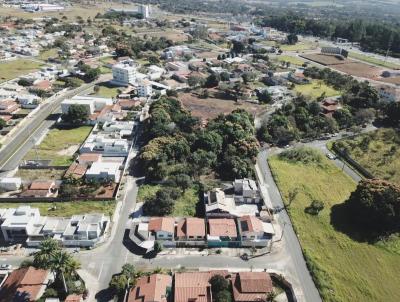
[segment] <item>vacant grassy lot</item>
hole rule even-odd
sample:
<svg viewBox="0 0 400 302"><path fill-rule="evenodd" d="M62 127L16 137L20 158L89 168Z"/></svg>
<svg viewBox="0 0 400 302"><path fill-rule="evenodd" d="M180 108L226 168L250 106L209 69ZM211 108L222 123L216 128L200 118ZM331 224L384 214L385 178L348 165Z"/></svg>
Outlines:
<svg viewBox="0 0 400 302"><path fill-rule="evenodd" d="M302 59L297 57L289 56L285 55L281 55L276 57L279 62L288 62L293 65L297 65L300 66L304 64L305 62L306 61Z"/></svg>
<svg viewBox="0 0 400 302"><path fill-rule="evenodd" d="M175 201L175 205L173 213L169 216L177 217L181 217L194 216L196 215L196 207L199 200L198 193L198 189L196 185L191 188L186 190L184 194L179 198ZM160 190L162 186L160 185L143 185L139 187L138 196L137 198L138 202L145 202L146 199L155 196L158 190Z"/></svg>
<svg viewBox="0 0 400 302"><path fill-rule="evenodd" d="M400 134L396 130L389 128L384 129L379 129L370 133L362 134L354 138L342 140L338 143L341 148L346 148L351 156L365 168L376 177L379 178L395 182L400 183Z"/></svg>
<svg viewBox="0 0 400 302"><path fill-rule="evenodd" d="M106 98L112 98L116 97L119 93L118 91L120 90L124 90L124 88L122 87L109 86L104 84L100 84L99 86L98 84L99 89L98 92L93 92L93 95ZM109 71L107 72L111 72L110 68Z"/></svg>
<svg viewBox="0 0 400 302"><path fill-rule="evenodd" d="M83 214L88 213L103 213L106 215L112 215L116 205L114 201L77 201L73 202L66 202L48 203L44 202L34 203L0 203L0 208L13 208L24 205L30 205L28 206L39 208L40 212L42 216L63 217L69 217L73 215ZM55 209L52 208L55 206Z"/></svg>
<svg viewBox="0 0 400 302"><path fill-rule="evenodd" d="M47 169L19 169L15 176L16 177L20 177L24 180L28 180L32 181L37 180L50 180L48 179L57 180L62 179L62 177L65 173L65 170Z"/></svg>
<svg viewBox="0 0 400 302"><path fill-rule="evenodd" d="M52 128L40 144L36 148L36 150L30 150L24 159L27 160L31 160L36 159L36 151L38 155L39 159L52 159L51 164L58 166L70 165L73 160L73 155L79 147L82 142L84 141L91 131L92 127L88 126L83 126L75 128L68 129L64 129Z"/></svg>
<svg viewBox="0 0 400 302"><path fill-rule="evenodd" d="M315 99L322 95L324 92L326 97L328 97L340 95L340 92L333 88L327 85L322 81L318 80L319 81L313 81L309 84L301 85L296 85L294 90L298 93L310 98Z"/></svg>
<svg viewBox="0 0 400 302"><path fill-rule="evenodd" d="M37 58L41 60L45 61L50 58L54 58L58 57L58 49L54 48L50 48L52 49L43 50L45 51L40 52L39 56Z"/></svg>
<svg viewBox="0 0 400 302"><path fill-rule="evenodd" d="M324 301L397 301L400 294L400 289L398 285L398 272L400 268L400 254L390 250L385 244L379 245L372 245L355 241L343 233L336 231L331 224L331 209L334 205L343 203L357 186L351 179L325 158L318 164L305 164L293 162L289 162L274 156L269 161L276 181L285 200L288 200L289 193L298 188L299 192L289 208L290 215L310 267ZM316 216L305 213L305 208L309 206L312 200L322 200L325 204L325 208Z"/></svg>
<svg viewBox="0 0 400 302"><path fill-rule="evenodd" d="M371 56L360 54L361 53L350 52L349 55L350 58L358 59L359 60L376 65L388 68L396 69L400 69L400 65L392 63L393 62L386 62Z"/></svg>
<svg viewBox="0 0 400 302"><path fill-rule="evenodd" d="M39 69L39 68L44 65L27 59L15 59L17 60L12 60L0 63L0 82L2 82L10 80L29 73Z"/></svg>
<svg viewBox="0 0 400 302"><path fill-rule="evenodd" d="M300 51L307 50L316 49L317 45L317 43L307 42L300 42L293 45L288 45L284 44L280 45L280 49L283 51Z"/></svg>

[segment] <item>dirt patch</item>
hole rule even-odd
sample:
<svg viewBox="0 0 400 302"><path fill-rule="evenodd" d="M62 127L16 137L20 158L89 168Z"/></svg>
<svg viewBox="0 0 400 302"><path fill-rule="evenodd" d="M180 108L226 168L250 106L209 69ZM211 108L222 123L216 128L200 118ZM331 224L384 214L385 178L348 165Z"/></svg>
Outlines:
<svg viewBox="0 0 400 302"><path fill-rule="evenodd" d="M212 119L216 117L220 114L228 114L234 110L239 108L244 109L250 113L254 116L260 114L264 111L264 107L261 105L246 102L238 103L232 100L227 99L223 99L216 96L217 93L210 91L210 97L205 99L200 97L194 93L184 93L179 95L179 99L180 99L184 107L188 109L192 114L194 116L198 117L203 120L207 120Z"/></svg>
<svg viewBox="0 0 400 302"><path fill-rule="evenodd" d="M373 79L375 79L379 77L385 69L362 63L358 62L352 62L350 63L331 66L333 68L339 71L355 76Z"/></svg>
<svg viewBox="0 0 400 302"><path fill-rule="evenodd" d="M72 145L65 149L61 150L57 152L57 155L66 156L72 156L76 153L79 148L79 145Z"/></svg>
<svg viewBox="0 0 400 302"><path fill-rule="evenodd" d="M378 80L386 83L390 83L393 84L400 85L400 76L398 77L382 78L381 78Z"/></svg>
<svg viewBox="0 0 400 302"><path fill-rule="evenodd" d="M309 54L305 55L301 55L299 56L326 66L342 64L345 64L351 62L355 62L348 59L341 59L335 56L319 54Z"/></svg>

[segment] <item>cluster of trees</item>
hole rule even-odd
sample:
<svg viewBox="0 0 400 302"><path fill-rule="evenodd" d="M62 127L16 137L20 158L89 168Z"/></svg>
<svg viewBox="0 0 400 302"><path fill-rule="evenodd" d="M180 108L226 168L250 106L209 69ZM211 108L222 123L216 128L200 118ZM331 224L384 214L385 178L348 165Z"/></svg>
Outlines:
<svg viewBox="0 0 400 302"><path fill-rule="evenodd" d="M213 298L213 302L231 302L232 300L232 296L230 282L221 275L215 275L208 281L211 285L211 289Z"/></svg>
<svg viewBox="0 0 400 302"><path fill-rule="evenodd" d="M256 156L258 151L258 144L255 138L255 131L252 117L245 110L236 110L227 116L221 115L208 123L207 127L201 128L197 118L192 117L190 113L183 109L179 101L173 98L162 98L151 105L150 112L151 117L148 121L146 127L147 145L143 147L140 156L141 161L144 165L148 179L165 179L172 176L185 174L196 179L203 174L213 171L217 172L222 179L228 179L248 177L252 175L253 160Z"/></svg>
<svg viewBox="0 0 400 302"><path fill-rule="evenodd" d="M80 125L84 124L88 121L89 115L89 113L87 109L84 105L74 104L68 108L68 112L67 113L62 115L62 119L63 121L72 125Z"/></svg>
<svg viewBox="0 0 400 302"><path fill-rule="evenodd" d="M400 186L383 180L373 179L375 180L362 180L346 202L351 213L352 221L356 223L365 233L371 233L376 236L378 236L395 233L400 231Z"/></svg>
<svg viewBox="0 0 400 302"><path fill-rule="evenodd" d="M47 296L60 297L65 298L66 295L74 293L79 294L86 292L85 288L76 286L75 284L79 277L76 272L80 267L80 263L69 253L63 250L62 249L56 240L49 238L40 243L39 251L35 252L33 256L33 263L26 263L23 265L32 265L37 268L51 270L55 275L55 282L50 286L53 290L51 291L52 295L47 292Z"/></svg>
<svg viewBox="0 0 400 302"><path fill-rule="evenodd" d="M140 277L141 273L136 271L133 265L131 264L124 264L122 267L121 273L112 276L111 280L109 284L109 288L112 290L113 294L119 298L123 298L126 291L128 289L136 284L136 280Z"/></svg>
<svg viewBox="0 0 400 302"><path fill-rule="evenodd" d="M385 23L380 21L373 21L353 20L349 21L337 20L333 20L329 18L323 18L319 19L312 17L306 17L295 14L289 13L287 14L273 15L263 18L260 22L261 25L274 27L280 30L295 34L303 34L317 36L325 38L334 39L338 37L348 39L353 42L359 42L363 50L381 53L385 53L390 45L390 51L393 56L400 56L400 30L398 25Z"/></svg>
<svg viewBox="0 0 400 302"><path fill-rule="evenodd" d="M7 124L5 120L1 118L0 119L0 130L4 128L4 126L5 128Z"/></svg>
<svg viewBox="0 0 400 302"><path fill-rule="evenodd" d="M330 133L334 133L338 131L338 125L335 119L321 114L321 108L318 102L314 101L310 102L305 99L304 96L299 95L290 103L288 103L274 112L270 119L264 122L258 131L258 138L262 141L279 145L284 145L290 142L301 138L310 139L314 139L319 137L323 134Z"/></svg>
<svg viewBox="0 0 400 302"><path fill-rule="evenodd" d="M83 80L86 82L91 82L97 80L101 74L101 72L100 68L93 68L86 64L82 61L81 61L75 66L78 67L84 74L84 76L82 76L82 80Z"/></svg>

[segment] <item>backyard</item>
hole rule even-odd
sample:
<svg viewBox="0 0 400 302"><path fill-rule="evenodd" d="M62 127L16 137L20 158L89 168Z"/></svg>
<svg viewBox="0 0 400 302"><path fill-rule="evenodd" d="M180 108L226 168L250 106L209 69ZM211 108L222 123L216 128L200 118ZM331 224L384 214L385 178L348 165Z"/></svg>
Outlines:
<svg viewBox="0 0 400 302"><path fill-rule="evenodd" d="M175 217L179 217L196 216L196 208L199 200L198 193L198 189L196 186L192 186L192 187L186 190L183 195L176 200L173 213L169 216ZM160 190L162 186L160 185L151 185L147 184L139 187L137 202L145 202L147 198L154 197L158 190Z"/></svg>
<svg viewBox="0 0 400 302"><path fill-rule="evenodd" d="M319 80L313 80L311 83L307 84L299 85L295 85L294 91L307 97L314 99L316 99L325 93L325 96L328 97L336 96L340 95L340 92L332 87L326 85L323 81Z"/></svg>
<svg viewBox="0 0 400 302"><path fill-rule="evenodd" d="M311 273L324 301L398 301L400 290L398 286L398 272L400 268L400 251L397 239L387 243L371 244L356 241L333 227L332 210L335 206L344 202L357 185L321 154L319 163L304 163L283 159L278 156L271 157L269 161L276 182L287 204L290 197L297 188L298 192L288 209L292 222L297 233ZM323 201L326 207L317 215L312 215L305 212L313 200Z"/></svg>
<svg viewBox="0 0 400 302"><path fill-rule="evenodd" d="M288 62L293 65L295 65L302 66L305 62L305 60L301 59L302 58L286 55L281 55L276 57L279 62Z"/></svg>
<svg viewBox="0 0 400 302"><path fill-rule="evenodd" d="M32 72L39 69L39 68L44 65L27 59L15 59L17 60L12 60L0 63L0 82L2 82L7 81Z"/></svg>
<svg viewBox="0 0 400 302"><path fill-rule="evenodd" d="M26 181L43 180L57 180L62 179L63 175L65 174L65 170L63 169L18 169L17 174L16 172L15 177L19 177Z"/></svg>
<svg viewBox="0 0 400 302"><path fill-rule="evenodd" d="M351 139L342 140L337 143L340 148L344 148L349 151L349 155L376 177L394 182L400 184L400 134L391 128L383 128L375 131L363 134Z"/></svg>
<svg viewBox="0 0 400 302"><path fill-rule="evenodd" d="M23 203L0 203L0 208L13 208L24 205L30 205L28 206L39 208L41 216L64 217L69 217L73 215L95 213L103 213L106 215L111 216L114 210L116 205L114 201L75 201L73 202L63 202L51 203L47 202Z"/></svg>
<svg viewBox="0 0 400 302"><path fill-rule="evenodd" d="M51 160L51 165L58 166L67 166L72 163L74 154L89 134L92 128L89 126L80 126L82 127L70 128L54 128L49 131L41 143L33 149L29 151L23 160L33 160L37 158L44 160Z"/></svg>

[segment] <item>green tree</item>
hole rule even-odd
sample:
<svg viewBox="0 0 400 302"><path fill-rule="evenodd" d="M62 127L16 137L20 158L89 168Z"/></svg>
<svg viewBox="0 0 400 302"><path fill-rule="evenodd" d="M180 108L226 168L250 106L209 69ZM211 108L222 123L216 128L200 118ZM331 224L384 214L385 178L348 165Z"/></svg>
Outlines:
<svg viewBox="0 0 400 302"><path fill-rule="evenodd" d="M61 249L59 244L56 240L49 238L50 239L46 239L40 243L39 250L34 255L33 265L38 268L47 269L49 269L51 265L52 260L56 253L57 252Z"/></svg>
<svg viewBox="0 0 400 302"><path fill-rule="evenodd" d="M270 94L267 90L263 90L257 93L257 97L260 103L267 104L272 103L272 98Z"/></svg>
<svg viewBox="0 0 400 302"><path fill-rule="evenodd" d="M0 130L7 126L7 124L5 120L1 118L0 119Z"/></svg>
<svg viewBox="0 0 400 302"><path fill-rule="evenodd" d="M171 177L170 180L174 186L176 186L180 188L184 192L189 188L191 187L193 183L191 178L189 175L185 174L179 174Z"/></svg>
<svg viewBox="0 0 400 302"><path fill-rule="evenodd" d="M68 108L68 112L65 114L63 114L62 119L66 122L71 124L72 125L79 125L83 124L87 122L89 117L89 113L87 109L84 105L73 104Z"/></svg>

